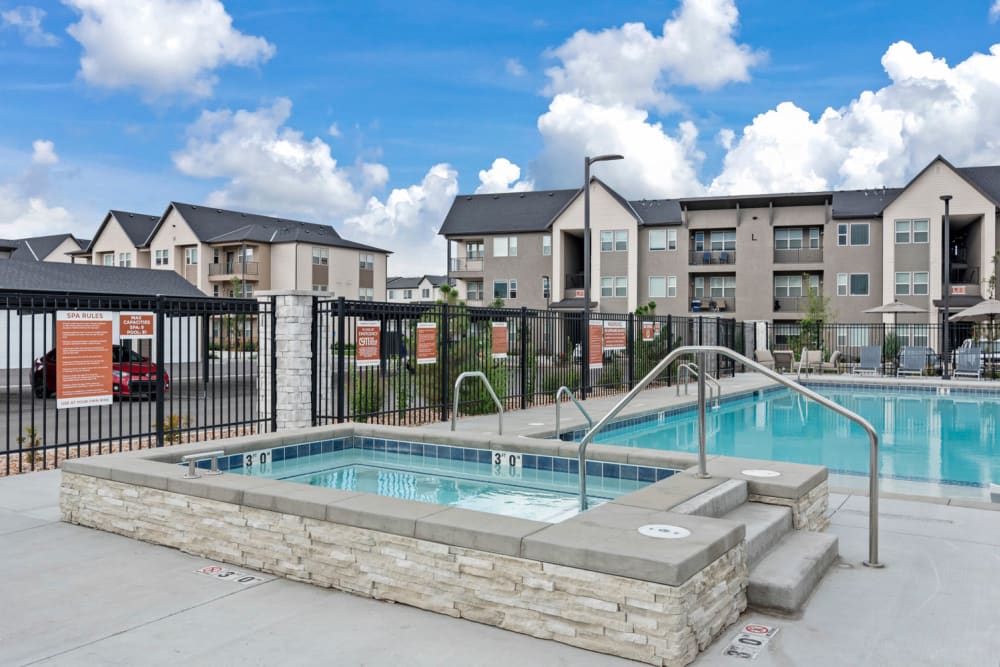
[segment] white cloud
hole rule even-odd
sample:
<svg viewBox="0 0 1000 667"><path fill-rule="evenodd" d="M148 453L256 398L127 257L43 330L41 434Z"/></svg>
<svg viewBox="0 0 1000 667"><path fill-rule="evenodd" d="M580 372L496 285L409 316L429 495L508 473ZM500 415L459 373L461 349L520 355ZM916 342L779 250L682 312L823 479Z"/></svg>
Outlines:
<svg viewBox="0 0 1000 667"><path fill-rule="evenodd" d="M10 27L16 29L20 34L26 45L37 47L50 47L58 45L59 41L56 36L43 30L41 23L46 13L43 9L31 6L18 6L10 10L0 11L0 28Z"/></svg>
<svg viewBox="0 0 1000 667"><path fill-rule="evenodd" d="M958 165L997 164L1000 149L1000 44L992 46L988 54L976 53L953 67L928 52L918 53L907 41L892 43L881 59L891 83L876 91L864 91L843 108L828 108L815 120L790 101L757 116L726 155L722 172L713 181L709 190L714 193L757 192L902 185L939 152Z"/></svg>
<svg viewBox="0 0 1000 667"><path fill-rule="evenodd" d="M39 165L52 165L58 163L59 158L55 151L54 144L51 140L39 140L33 141L33 148L32 163Z"/></svg>
<svg viewBox="0 0 1000 667"><path fill-rule="evenodd" d="M529 191L535 188L532 180L520 180L521 170L517 165L504 158L496 158L492 164L490 170L479 170L480 184L475 191L476 194Z"/></svg>
<svg viewBox="0 0 1000 667"><path fill-rule="evenodd" d="M991 22L995 22L1000 16L1000 0L995 0L989 10L989 18Z"/></svg>
<svg viewBox="0 0 1000 667"><path fill-rule="evenodd" d="M547 70L550 82L545 91L550 95L571 94L597 104L651 107L663 112L674 110L678 106L666 90L670 84L692 85L704 89L716 88L728 82L748 80L750 68L762 59L763 55L733 40L739 14L733 0L683 0L681 7L664 23L662 36L653 35L643 23L629 23L596 33L581 30L548 54L561 60L562 64Z"/></svg>
<svg viewBox="0 0 1000 667"><path fill-rule="evenodd" d="M523 77L526 73L526 69L517 58L508 58L505 62L505 68L507 73L515 77Z"/></svg>
<svg viewBox="0 0 1000 667"><path fill-rule="evenodd" d="M328 128L327 133L330 137L338 138L342 136L341 131L336 123L332 123Z"/></svg>
<svg viewBox="0 0 1000 667"><path fill-rule="evenodd" d="M108 88L139 88L149 100L171 94L185 93L198 97L209 96L217 80L214 71L224 65L252 66L268 60L276 49L263 38L245 35L232 27L232 19L219 0L145 0L141 2L123 2L119 0L63 0L81 14L80 21L69 26L68 31L83 47L80 76L89 83Z"/></svg>

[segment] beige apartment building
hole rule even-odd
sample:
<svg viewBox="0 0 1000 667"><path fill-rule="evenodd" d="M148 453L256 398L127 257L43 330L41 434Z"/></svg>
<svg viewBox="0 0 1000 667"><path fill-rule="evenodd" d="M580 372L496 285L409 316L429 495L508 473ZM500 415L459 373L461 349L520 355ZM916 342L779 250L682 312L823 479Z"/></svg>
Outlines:
<svg viewBox="0 0 1000 667"><path fill-rule="evenodd" d="M73 262L73 255L78 252L89 243L89 240L81 240L68 233L61 234L0 240L0 257L10 259L41 262L68 263Z"/></svg>
<svg viewBox="0 0 1000 667"><path fill-rule="evenodd" d="M897 316L900 323L940 323L944 284L943 257L950 253L951 312L980 301L988 292L998 240L998 207L1000 203L1000 166L956 168L939 155L904 187L798 193L628 201L596 177L591 182L591 296L593 308L607 312L627 312L653 300L658 314L718 314L743 320L764 320L791 327L804 315L809 289L828 297L837 322L876 323L891 318L864 311L895 299L925 309L925 313ZM447 238L449 275L469 305L485 305L500 297L507 306L580 310L583 305L583 251L584 199L582 189L457 196L439 232ZM944 195L951 195L949 248L944 248Z"/></svg>
<svg viewBox="0 0 1000 667"><path fill-rule="evenodd" d="M262 290L309 290L360 300L385 300L388 251L344 239L330 226L203 206L172 202L161 216L110 210L85 252L94 264L176 271L205 294L216 296L251 296Z"/></svg>

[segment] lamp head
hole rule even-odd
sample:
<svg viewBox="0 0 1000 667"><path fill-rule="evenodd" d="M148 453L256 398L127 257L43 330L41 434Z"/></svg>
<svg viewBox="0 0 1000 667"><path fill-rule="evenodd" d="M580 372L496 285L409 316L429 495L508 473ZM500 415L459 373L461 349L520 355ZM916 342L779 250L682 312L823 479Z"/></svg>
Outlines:
<svg viewBox="0 0 1000 667"><path fill-rule="evenodd" d="M952 195L941 195L940 198L943 201L947 202L951 200L953 198Z"/></svg>
<svg viewBox="0 0 1000 667"><path fill-rule="evenodd" d="M614 154L606 154L593 157L587 157L587 162L591 164L597 162L601 161L618 160L624 159L624 155Z"/></svg>

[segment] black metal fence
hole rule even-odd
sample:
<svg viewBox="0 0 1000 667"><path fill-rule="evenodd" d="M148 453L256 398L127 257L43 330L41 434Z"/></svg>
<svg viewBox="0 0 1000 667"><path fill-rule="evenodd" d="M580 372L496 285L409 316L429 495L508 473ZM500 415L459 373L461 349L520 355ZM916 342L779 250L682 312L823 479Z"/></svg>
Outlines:
<svg viewBox="0 0 1000 667"><path fill-rule="evenodd" d="M697 318L592 313L590 321L606 327L600 364L587 364L582 357L582 337L586 329L581 312L500 308L486 308L441 304L398 304L316 298L314 302L313 407L314 425L362 419L395 424L411 424L450 419L455 381L463 371L479 371L485 374L507 410L550 402L561 385L580 391L586 376L590 397L626 392L668 353L682 344L718 344L742 350L742 331L734 320L714 317ZM481 382L473 378L462 384L458 410L463 415L495 412L495 406ZM371 351L359 352L358 328L375 327L381 333L376 362L358 359L371 356ZM713 359L712 373L731 375L736 369L728 358ZM433 330L431 342L418 351L420 330ZM656 382L667 385L675 381L671 373L663 373Z"/></svg>
<svg viewBox="0 0 1000 667"><path fill-rule="evenodd" d="M261 363L257 350L264 339L274 341L274 300L263 300L0 293L0 336L4 340L0 378L4 417L0 427L5 447L0 453L0 475L56 467L67 458L267 431L275 428L274 363ZM156 324L153 338L119 338L116 321L112 353L112 404L60 408L56 323L61 311L113 313L151 313Z"/></svg>

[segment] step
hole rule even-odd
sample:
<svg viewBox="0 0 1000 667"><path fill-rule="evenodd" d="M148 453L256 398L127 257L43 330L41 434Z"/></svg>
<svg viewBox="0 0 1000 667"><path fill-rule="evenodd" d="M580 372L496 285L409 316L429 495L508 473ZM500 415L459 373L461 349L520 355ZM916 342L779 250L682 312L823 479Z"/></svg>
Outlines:
<svg viewBox="0 0 1000 667"><path fill-rule="evenodd" d="M748 494L746 481L733 479L722 483L673 507L670 511L678 513L718 518L728 513L747 502Z"/></svg>
<svg viewBox="0 0 1000 667"><path fill-rule="evenodd" d="M792 614L800 610L830 565L836 560L838 553L838 540L836 536L825 533L802 531L793 531L785 535L773 549L750 571L747 595L749 605L760 610L771 610Z"/></svg>
<svg viewBox="0 0 1000 667"><path fill-rule="evenodd" d="M792 513L789 507L752 502L748 502L725 514L722 518L742 523L746 526L747 562L749 568L753 568L765 554L770 549L781 540L784 535L791 531L793 526Z"/></svg>

